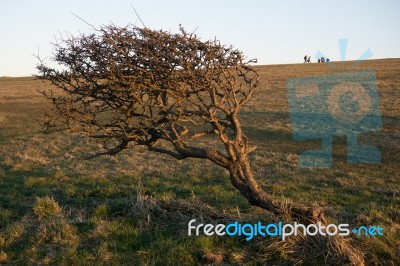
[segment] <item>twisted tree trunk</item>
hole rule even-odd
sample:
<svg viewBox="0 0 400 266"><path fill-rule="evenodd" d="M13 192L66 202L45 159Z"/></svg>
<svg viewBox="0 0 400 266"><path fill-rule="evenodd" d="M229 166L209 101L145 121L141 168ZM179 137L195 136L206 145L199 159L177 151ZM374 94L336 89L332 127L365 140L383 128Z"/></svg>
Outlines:
<svg viewBox="0 0 400 266"><path fill-rule="evenodd" d="M320 207L308 207L298 204L293 204L289 206L280 201L274 199L262 189L254 177L253 173L252 173L247 155L240 155L238 160L230 162L228 169L230 173L230 180L232 184L247 200L251 205L256 206L271 212L276 215L288 215L292 218L307 223L314 223L319 222L326 223L324 215Z"/></svg>

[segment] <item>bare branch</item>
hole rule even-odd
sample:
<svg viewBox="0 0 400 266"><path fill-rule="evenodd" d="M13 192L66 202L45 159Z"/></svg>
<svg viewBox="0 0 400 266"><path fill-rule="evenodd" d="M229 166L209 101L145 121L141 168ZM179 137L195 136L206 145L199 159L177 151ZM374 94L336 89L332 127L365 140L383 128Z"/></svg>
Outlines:
<svg viewBox="0 0 400 266"><path fill-rule="evenodd" d="M146 28L145 24L144 23L138 13L133 5L131 3L131 6L135 13L138 18L142 24L144 28L145 27Z"/></svg>
<svg viewBox="0 0 400 266"><path fill-rule="evenodd" d="M70 13L80 20L84 22L86 24L92 28L92 29L97 31L98 29L88 22L82 18L71 11Z"/></svg>

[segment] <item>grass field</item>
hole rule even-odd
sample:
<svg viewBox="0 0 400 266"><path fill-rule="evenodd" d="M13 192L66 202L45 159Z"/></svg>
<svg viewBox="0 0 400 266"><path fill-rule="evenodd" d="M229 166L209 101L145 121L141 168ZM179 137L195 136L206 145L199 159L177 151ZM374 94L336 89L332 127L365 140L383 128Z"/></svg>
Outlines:
<svg viewBox="0 0 400 266"><path fill-rule="evenodd" d="M179 161L138 148L129 149L114 157L102 157L83 161L93 143L78 136L61 133L42 135L35 119L48 104L37 91L43 88L42 82L29 78L0 78L0 264L65 264L196 265L200 264L251 265L334 264L329 254L310 251L307 256L293 244L280 242L276 239L258 238L248 242L243 237L187 237L187 222L193 218L210 222L238 220L247 222L277 219L262 210L251 207L229 183L228 173L207 161L193 159ZM366 265L400 265L400 59L366 61L353 68L350 63L334 63L335 68L324 64L258 66L262 84L240 114L246 135L259 147L252 157L252 167L262 186L277 198L287 198L306 205L319 204L325 208L329 221L356 225L381 225L384 229L384 237L352 237L351 244L363 252ZM307 149L318 148L319 141L296 142L292 140L285 82L288 78L326 74L360 69L375 69L377 73L381 112L383 120L383 131L360 135L360 142L376 145L382 153L382 162L375 164L350 164L346 162L345 137L334 138L334 167L327 169L303 169L298 167L298 154Z"/></svg>

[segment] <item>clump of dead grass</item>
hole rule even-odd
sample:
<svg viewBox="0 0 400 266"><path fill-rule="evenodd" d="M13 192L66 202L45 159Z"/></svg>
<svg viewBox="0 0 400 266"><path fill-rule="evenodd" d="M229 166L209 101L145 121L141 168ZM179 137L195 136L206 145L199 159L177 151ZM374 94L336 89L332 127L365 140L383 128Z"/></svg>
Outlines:
<svg viewBox="0 0 400 266"><path fill-rule="evenodd" d="M224 252L221 250L212 251L210 250L205 250L204 253L203 258L205 259L213 265L221 265L224 261Z"/></svg>
<svg viewBox="0 0 400 266"><path fill-rule="evenodd" d="M274 253L278 252L279 256L288 260L295 265L350 265L361 266L365 265L364 254L359 250L351 245L350 238L347 238L339 236L324 236L318 234L314 236L305 236L300 233L289 237L284 241L279 240L281 239L261 241L259 245L266 245L262 248L264 254Z"/></svg>
<svg viewBox="0 0 400 266"><path fill-rule="evenodd" d="M59 217L62 215L62 209L54 199L47 196L42 198L37 196L35 205L33 206L33 210L38 219L46 218Z"/></svg>
<svg viewBox="0 0 400 266"><path fill-rule="evenodd" d="M68 222L64 216L62 208L59 205L53 198L47 196L42 198L38 197L36 198L36 202L33 207L33 211L40 221L37 230L36 238L39 243L47 243L47 242L71 246L76 245L79 241L76 228Z"/></svg>
<svg viewBox="0 0 400 266"><path fill-rule="evenodd" d="M54 220L43 222L40 224L37 230L36 238L39 243L46 243L59 244L63 245L72 246L78 244L79 240L76 228L65 220L61 219L62 220Z"/></svg>

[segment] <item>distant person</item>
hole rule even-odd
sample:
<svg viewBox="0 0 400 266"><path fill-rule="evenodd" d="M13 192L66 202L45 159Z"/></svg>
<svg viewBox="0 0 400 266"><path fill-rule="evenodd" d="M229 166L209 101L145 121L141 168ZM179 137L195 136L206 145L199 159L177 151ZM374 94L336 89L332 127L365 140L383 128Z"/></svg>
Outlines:
<svg viewBox="0 0 400 266"><path fill-rule="evenodd" d="M328 59L327 57L326 62L329 63L330 61L329 57Z"/></svg>
<svg viewBox="0 0 400 266"><path fill-rule="evenodd" d="M322 64L323 63L325 62L325 58L323 56L321 59Z"/></svg>
<svg viewBox="0 0 400 266"><path fill-rule="evenodd" d="M320 57L319 59L318 57L318 63L322 62L321 61Z"/></svg>
<svg viewBox="0 0 400 266"><path fill-rule="evenodd" d="M307 63L311 63L311 56L308 56Z"/></svg>
<svg viewBox="0 0 400 266"><path fill-rule="evenodd" d="M308 62L307 61L307 55L305 55L304 58L304 63Z"/></svg>

